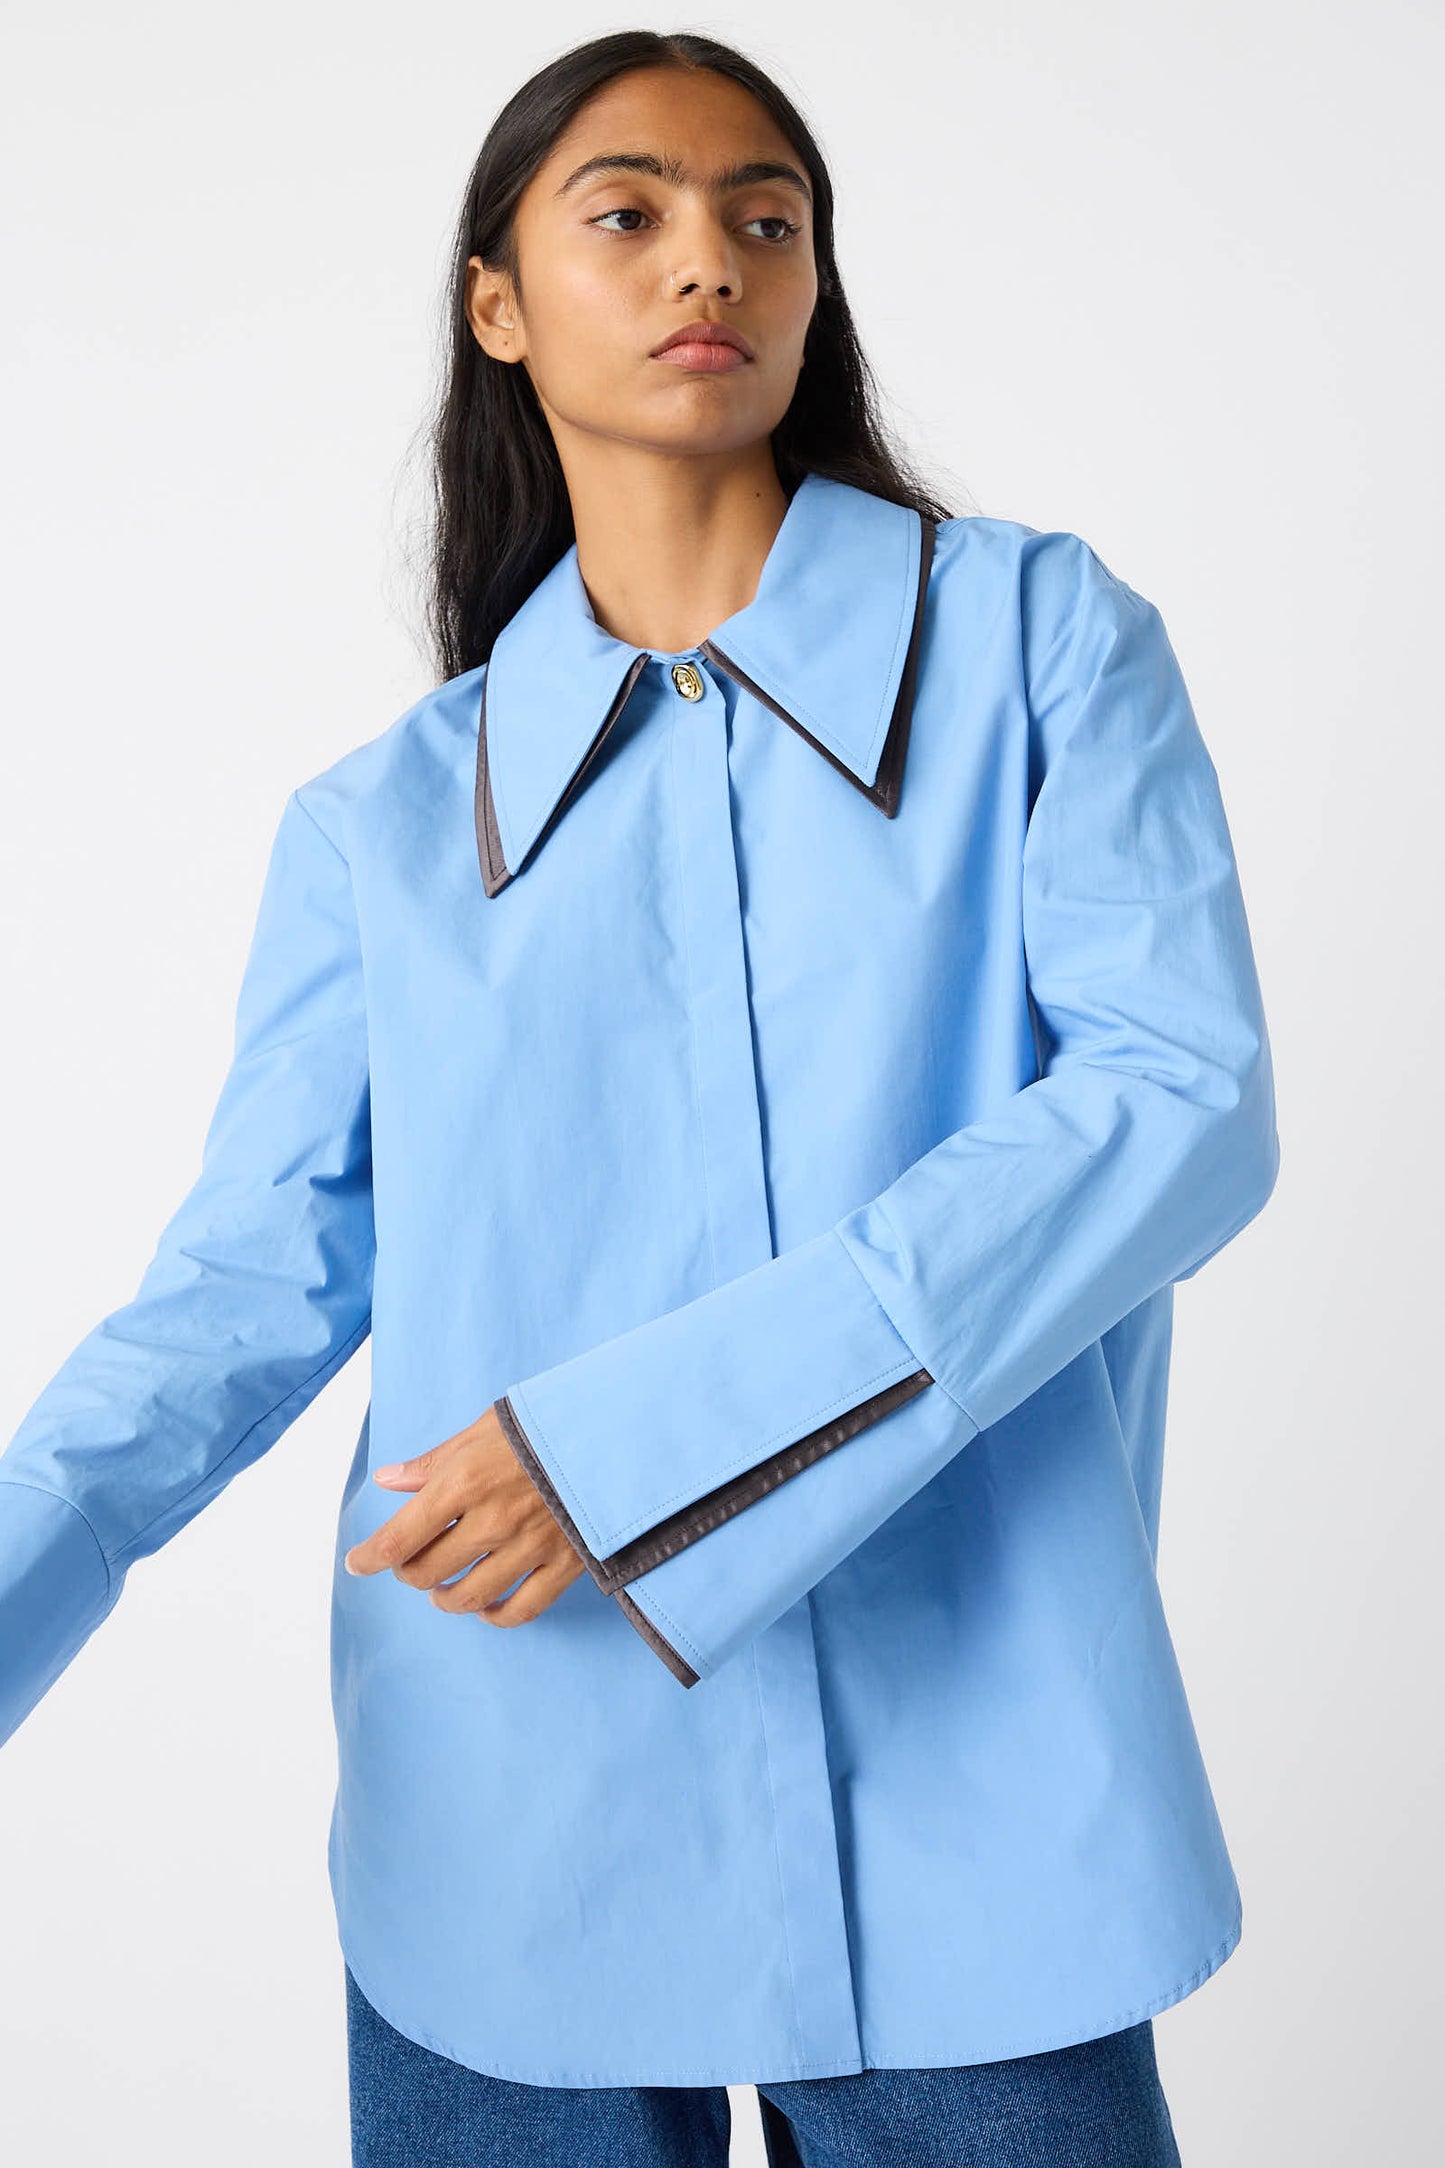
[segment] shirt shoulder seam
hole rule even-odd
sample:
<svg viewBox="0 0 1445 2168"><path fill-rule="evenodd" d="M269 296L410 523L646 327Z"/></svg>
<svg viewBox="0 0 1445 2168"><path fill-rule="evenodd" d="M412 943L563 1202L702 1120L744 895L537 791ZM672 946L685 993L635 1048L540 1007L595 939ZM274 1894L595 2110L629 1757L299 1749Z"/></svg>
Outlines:
<svg viewBox="0 0 1445 2168"><path fill-rule="evenodd" d="M344 866L350 871L349 860L329 832L322 824L300 793L304 786L299 786L291 792L290 802L294 803Z"/></svg>

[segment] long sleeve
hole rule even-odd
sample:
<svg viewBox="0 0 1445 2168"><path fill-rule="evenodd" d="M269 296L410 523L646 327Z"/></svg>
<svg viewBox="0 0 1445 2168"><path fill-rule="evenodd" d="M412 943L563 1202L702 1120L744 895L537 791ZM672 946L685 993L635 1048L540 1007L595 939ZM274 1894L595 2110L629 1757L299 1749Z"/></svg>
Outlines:
<svg viewBox="0 0 1445 2168"><path fill-rule="evenodd" d="M133 1298L101 1320L74 1349L32 1405L0 1460L0 1741L11 1734L115 1605L130 1564L157 1549L284 1432L369 1332L373 1263L369 1072L361 964L348 863L296 791L279 818L236 1010L234 1053L203 1143L199 1175L165 1227Z"/></svg>
<svg viewBox="0 0 1445 2168"><path fill-rule="evenodd" d="M1020 611L1030 759L1030 800L1022 876L1023 943L1040 1073L1024 1090L928 1150L885 1188L809 1240L679 1307L510 1386L497 1405L508 1437L597 1580L685 1685L697 1683L795 1601L982 1430L1000 1420L1156 1290L1191 1276L1260 1210L1275 1184L1279 1153L1271 1056L1238 875L1218 782L1160 614L1072 534L1032 536L1021 560Z"/></svg>

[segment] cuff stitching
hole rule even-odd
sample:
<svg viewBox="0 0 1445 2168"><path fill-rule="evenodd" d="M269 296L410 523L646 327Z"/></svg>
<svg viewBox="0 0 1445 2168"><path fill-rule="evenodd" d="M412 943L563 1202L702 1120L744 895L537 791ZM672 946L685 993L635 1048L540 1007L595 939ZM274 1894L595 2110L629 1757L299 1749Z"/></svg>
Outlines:
<svg viewBox="0 0 1445 2168"><path fill-rule="evenodd" d="M849 1243L835 1226L834 1232L838 1234L840 1245L877 1304L900 1337L907 1340L902 1330L859 1262ZM932 1381L936 1382L973 1427L976 1434L981 1432L984 1427L972 1414L969 1408L930 1363ZM884 1208L875 1204L875 1210Z"/></svg>

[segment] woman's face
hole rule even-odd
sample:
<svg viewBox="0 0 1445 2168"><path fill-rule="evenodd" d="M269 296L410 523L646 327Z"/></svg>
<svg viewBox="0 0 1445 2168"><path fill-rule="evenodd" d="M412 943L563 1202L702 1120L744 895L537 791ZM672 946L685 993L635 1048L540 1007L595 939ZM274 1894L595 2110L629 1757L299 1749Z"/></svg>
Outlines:
<svg viewBox="0 0 1445 2168"><path fill-rule="evenodd" d="M488 354L526 366L564 459L585 438L608 439L673 454L735 451L767 437L790 405L817 292L809 189L802 161L767 113L741 86L710 72L657 67L636 71L607 86L576 116L520 198L517 232L523 307L503 274L469 259L467 307L473 330ZM656 350L670 335L699 318L730 326L743 336L750 359L724 348L725 367L706 367L694 349L661 359Z"/></svg>

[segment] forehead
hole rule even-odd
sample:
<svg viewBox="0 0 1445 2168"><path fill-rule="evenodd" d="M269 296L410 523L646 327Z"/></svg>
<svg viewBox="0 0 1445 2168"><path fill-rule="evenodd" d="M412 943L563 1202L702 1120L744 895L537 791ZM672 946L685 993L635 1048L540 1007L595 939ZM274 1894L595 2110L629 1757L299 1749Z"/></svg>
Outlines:
<svg viewBox="0 0 1445 2168"><path fill-rule="evenodd" d="M600 89L572 119L533 178L528 195L552 197L580 163L606 153L652 153L675 171L678 185L704 186L717 172L749 160L785 160L801 169L800 155L763 105L739 84L712 71L661 67L633 71Z"/></svg>

